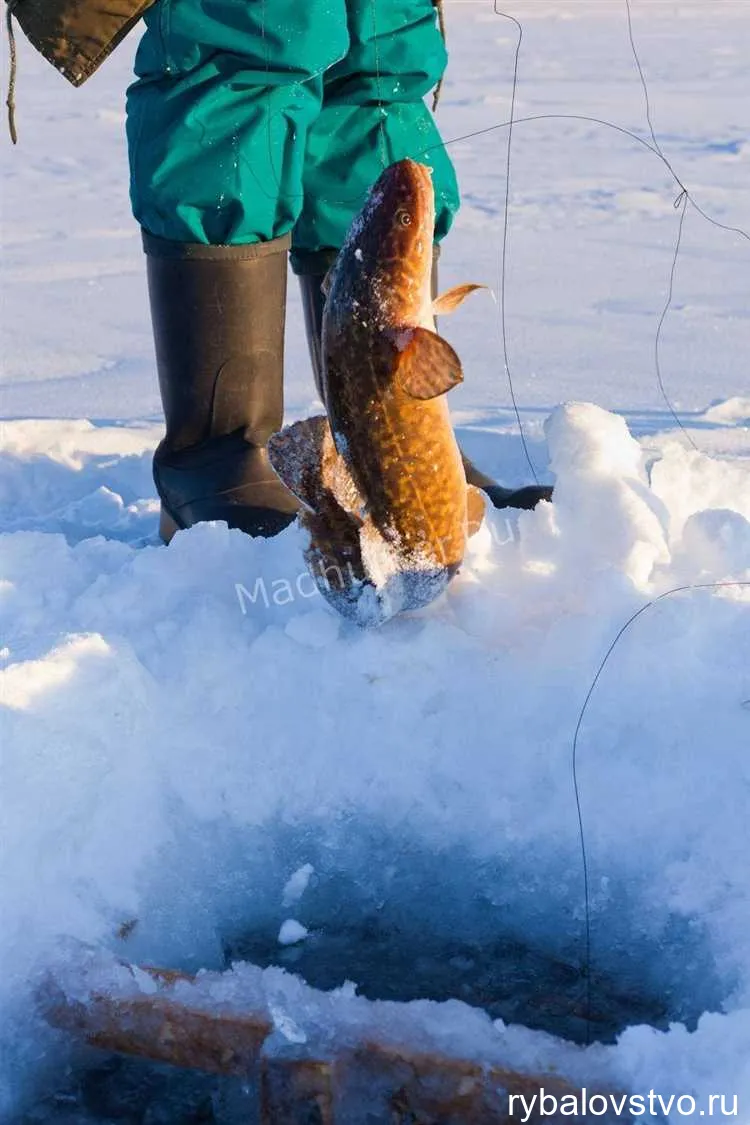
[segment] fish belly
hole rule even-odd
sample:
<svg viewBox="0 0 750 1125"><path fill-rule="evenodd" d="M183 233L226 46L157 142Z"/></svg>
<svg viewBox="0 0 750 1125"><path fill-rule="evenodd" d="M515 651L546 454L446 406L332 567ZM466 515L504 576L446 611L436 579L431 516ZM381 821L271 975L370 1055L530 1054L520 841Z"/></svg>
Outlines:
<svg viewBox="0 0 750 1125"><path fill-rule="evenodd" d="M360 485L373 525L392 550L409 566L456 568L463 558L467 528L466 483L461 457L450 422L447 404L443 399L421 403L395 394L392 400L384 402L379 410L373 410L346 442L350 469Z"/></svg>

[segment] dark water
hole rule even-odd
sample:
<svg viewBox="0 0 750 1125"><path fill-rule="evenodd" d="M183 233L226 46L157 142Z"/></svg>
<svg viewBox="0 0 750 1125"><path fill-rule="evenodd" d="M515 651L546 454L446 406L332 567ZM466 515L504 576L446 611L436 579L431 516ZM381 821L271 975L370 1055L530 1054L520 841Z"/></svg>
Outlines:
<svg viewBox="0 0 750 1125"><path fill-rule="evenodd" d="M612 1042L625 1027L645 1023L661 1029L676 1020L692 1028L704 1010L718 1010L733 982L718 980L704 928L681 918L646 930L637 888L628 885L592 918L594 942L589 976L581 959L582 916L564 879L511 879L507 866L483 866L467 854L436 854L420 844L395 850L387 840L378 852L369 833L360 844L354 836L347 858L360 877L327 866L324 850L315 855L308 836L296 853L291 846L269 853L267 888L255 869L247 876L256 916L268 919L251 927L224 919L224 965L240 959L262 966L279 965L325 991L351 980L367 998L403 1001L456 998L504 1020L573 1040ZM90 1053L84 1064L17 1125L256 1125L258 1092L244 1087L242 1082L189 1073L143 1061ZM311 931L303 944L283 948L278 943L280 889L293 869L309 859L317 871L302 899L290 912ZM273 871L274 854L284 854L283 870ZM362 850L362 864L356 864L356 847Z"/></svg>
<svg viewBox="0 0 750 1125"><path fill-rule="evenodd" d="M314 932L301 944L280 950L274 934L248 934L227 947L228 960L246 960L261 966L279 965L302 977L312 986L326 991L339 986L347 979L357 983L359 993L371 999L402 1001L459 999L509 1023L518 1023L581 1043L594 1039L611 1043L619 1032L633 1023L647 1023L666 1028L672 1015L663 997L644 995L593 973L590 984L579 968L510 939L481 944L427 933L409 934L385 926L375 917L346 928Z"/></svg>
<svg viewBox="0 0 750 1125"><path fill-rule="evenodd" d="M65 1087L39 1104L31 1113L23 1117L20 1125L257 1125L257 1090L246 1089L239 1080L192 1073L138 1059L108 1057L101 1062L86 1068L70 1079Z"/></svg>
<svg viewBox="0 0 750 1125"><path fill-rule="evenodd" d="M647 995L632 984L593 974L589 985L579 968L510 939L484 943L433 936L429 932L405 933L371 916L351 926L315 932L301 945L280 949L274 932L246 934L226 944L227 961L243 959L263 966L276 964L301 975L316 988L331 989L349 979L358 982L362 994L373 999L404 1000L457 998L484 1009L493 1017L547 1031L579 1042L590 1038L609 1042L626 1026L641 1022L665 1028L683 1004L662 995ZM23 1119L22 1125L196 1125L253 1125L257 1120L257 1093L238 1080L193 1074L142 1060L103 1057L102 1061L78 1072L64 1088Z"/></svg>

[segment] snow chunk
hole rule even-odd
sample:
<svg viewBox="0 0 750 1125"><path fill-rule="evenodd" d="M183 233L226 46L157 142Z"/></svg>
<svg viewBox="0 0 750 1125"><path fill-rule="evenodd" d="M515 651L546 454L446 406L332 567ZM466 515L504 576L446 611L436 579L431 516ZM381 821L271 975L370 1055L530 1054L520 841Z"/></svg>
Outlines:
<svg viewBox="0 0 750 1125"><path fill-rule="evenodd" d="M604 572L618 572L630 580L636 588L646 589L655 565L669 561L669 551L666 537L667 511L649 488L641 447L631 436L623 419L591 404L574 404L556 409L545 426L550 452L551 467L557 476L554 502L541 518L553 520L551 531L558 541L552 552L546 535L544 546L552 561L562 573L588 573L593 581Z"/></svg>
<svg viewBox="0 0 750 1125"><path fill-rule="evenodd" d="M297 869L288 880L284 887L282 895L282 905L286 907L290 906L299 901L305 892L315 871L313 864L307 863Z"/></svg>
<svg viewBox="0 0 750 1125"><path fill-rule="evenodd" d="M705 411L703 416L706 421L723 424L740 423L750 424L750 397L742 396L736 396L715 404Z"/></svg>
<svg viewBox="0 0 750 1125"><path fill-rule="evenodd" d="M0 671L0 695L5 706L18 710L26 710L47 692L65 686L77 673L82 663L88 660L111 656L111 650L104 638L98 635L71 638L40 659L15 663Z"/></svg>
<svg viewBox="0 0 750 1125"><path fill-rule="evenodd" d="M309 933L308 929L303 925L294 919L287 919L281 925L278 937L278 943L284 946L293 945L305 940Z"/></svg>

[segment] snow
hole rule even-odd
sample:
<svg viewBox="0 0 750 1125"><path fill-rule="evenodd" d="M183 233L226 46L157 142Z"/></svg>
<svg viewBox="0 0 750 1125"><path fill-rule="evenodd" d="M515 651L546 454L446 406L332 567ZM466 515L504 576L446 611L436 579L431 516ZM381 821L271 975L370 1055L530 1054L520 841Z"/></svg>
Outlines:
<svg viewBox="0 0 750 1125"><path fill-rule="evenodd" d="M315 873L312 865L308 863L298 868L290 877L283 889L282 896L282 905L287 907L299 901L302 897Z"/></svg>
<svg viewBox="0 0 750 1125"><path fill-rule="evenodd" d="M530 1008L502 1026L458 1001L371 1004L346 985L328 999L337 1024L369 1020L387 1042L427 1020L430 1043L484 1059L496 1034L520 1065L565 1067L584 1085L606 1082L636 1093L739 1096L741 1124L750 1120L750 435L748 241L688 211L659 361L679 429L657 388L653 343L667 293L679 217L675 182L655 155L604 125L560 119L520 123L514 131L507 294L509 362L529 452L540 479L556 479L556 500L530 513L491 512L459 576L434 605L367 633L340 619L303 583L303 538L295 527L265 543L215 525L199 527L160 547L149 459L161 433L138 236L129 217L120 110L132 46L123 46L97 77L75 92L20 43L19 149L4 159L4 375L0 445L2 784L0 1120L12 1122L66 1082L66 1066L90 1067L35 1011L35 986L50 965L78 968L78 942L89 944L111 978L111 959L217 971L255 934L292 973L341 935L381 918L418 959L458 941L482 950L500 938L574 967L585 962L586 917L574 764L588 861L593 1009L605 1007L609 989L631 999L618 1041L582 1048L519 1025L562 1029ZM723 224L750 229L745 118L750 27L740 4L632 0L633 20L661 146L697 202ZM439 111L463 184L464 208L441 259L441 289L472 280L498 287L507 130L466 137L507 118L515 29L488 5L447 2L452 60ZM517 115L582 114L605 118L647 137L642 93L620 0L519 0L508 9L524 26ZM530 477L504 377L497 308L476 300L440 323L461 357L467 379L450 397L465 451L508 485ZM279 1034L306 1043L325 1019L303 982L278 970L240 966L205 987L271 989ZM290 285L288 417L316 412L295 287ZM290 914L311 936L287 948L275 942ZM339 985L356 980L342 956Z"/></svg>
<svg viewBox="0 0 750 1125"><path fill-rule="evenodd" d="M278 939L279 944L285 946L297 944L305 939L309 933L308 929L295 919L286 919L282 924L279 932Z"/></svg>
<svg viewBox="0 0 750 1125"><path fill-rule="evenodd" d="M267 1053L272 1055L290 1043L306 1046L310 1057L316 1058L370 1041L391 1048L430 1052L461 1059L468 1044L474 1058L486 1065L513 1066L523 1072L563 1064L566 1074L584 1074L588 1060L595 1058L600 1075L615 1076L608 1058L612 1051L595 1044L586 1051L571 1044L562 1045L547 1036L494 1022L483 1012L453 1000L440 1005L428 1000L405 1005L359 998L351 981L324 994L308 987L300 979L274 967L264 970L249 964L240 964L221 974L202 971L192 981L179 981L169 995L192 1010L206 1010L228 1014L252 1012L258 1020L269 1015L273 1030ZM89 949L74 950L66 975L63 969L56 979L68 999L84 1001L105 984L111 997L126 1000L158 991L149 973L126 971L109 957Z"/></svg>

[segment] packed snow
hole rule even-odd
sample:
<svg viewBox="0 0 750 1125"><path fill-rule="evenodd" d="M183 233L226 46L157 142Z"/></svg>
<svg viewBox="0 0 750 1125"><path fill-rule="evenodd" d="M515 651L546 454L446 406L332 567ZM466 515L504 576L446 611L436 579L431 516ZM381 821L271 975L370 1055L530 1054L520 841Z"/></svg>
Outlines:
<svg viewBox="0 0 750 1125"><path fill-rule="evenodd" d="M294 919L290 919L285 920L282 924L279 932L278 939L279 944L284 946L293 945L305 940L309 932L306 927Z"/></svg>
<svg viewBox="0 0 750 1125"><path fill-rule="evenodd" d="M750 241L687 208L672 301L660 338L660 369L677 425L658 387L653 354L680 223L679 186L656 155L606 126L563 118L532 120L514 129L506 305L510 369L529 454L539 478L556 482L555 501L528 513L491 512L460 573L436 604L368 633L337 617L305 580L304 537L295 527L263 543L216 525L197 527L161 547L149 460L161 433L138 234L129 216L121 115L132 42L77 92L20 43L19 148L3 160L5 302L0 467L2 587L2 869L0 1121L100 1121L60 1093L99 1063L43 1022L34 996L48 967L73 965L82 942L99 955L187 969L221 969L238 956L305 974L329 948L341 978L357 985L356 950L342 938L380 921L405 946L403 988L424 960L441 968L440 1005L427 1013L453 1050L481 1054L491 1018L461 1003L467 954L502 940L536 963L586 967L586 916L577 781L588 875L592 996L589 1026L520 1004L499 1012L524 1063L580 1067L580 1081L636 1092L739 1098L738 1122L750 1122L750 556ZM740 3L632 0L633 20L659 143L694 200L721 224L750 230L746 121L750 24ZM473 280L499 287L507 129L469 136L507 119L516 30L490 4L447 2L451 60L439 116L463 186L464 206L441 260L442 287ZM578 114L609 120L648 139L644 102L620 0L516 0L506 9L523 24L517 116ZM481 296L441 325L462 358L466 383L450 396L465 451L508 486L530 478L504 372L497 304ZM287 406L290 420L317 412L294 284L290 288ZM290 1035L312 1018L303 984L272 970ZM397 1038L401 1011L383 1007L379 1034ZM586 1048L524 1029L523 1024L558 1035L608 1040ZM604 1035L595 1013L608 1010L612 993L624 998ZM365 1011L349 984L331 1004ZM291 921L305 940L278 944Z"/></svg>

